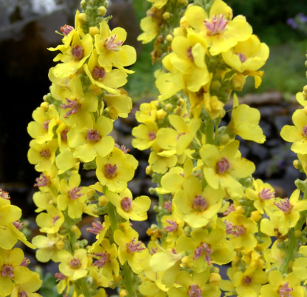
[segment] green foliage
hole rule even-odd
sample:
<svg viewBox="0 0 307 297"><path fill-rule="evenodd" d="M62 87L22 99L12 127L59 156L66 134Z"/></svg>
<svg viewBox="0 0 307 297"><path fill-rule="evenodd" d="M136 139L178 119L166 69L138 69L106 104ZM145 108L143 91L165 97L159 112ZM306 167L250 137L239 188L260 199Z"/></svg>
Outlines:
<svg viewBox="0 0 307 297"><path fill-rule="evenodd" d="M59 297L62 296L57 293L57 290L54 284L56 283L56 279L55 278L51 273L47 272L44 276L45 277L41 276L41 279L44 281L40 290L40 294L45 297Z"/></svg>

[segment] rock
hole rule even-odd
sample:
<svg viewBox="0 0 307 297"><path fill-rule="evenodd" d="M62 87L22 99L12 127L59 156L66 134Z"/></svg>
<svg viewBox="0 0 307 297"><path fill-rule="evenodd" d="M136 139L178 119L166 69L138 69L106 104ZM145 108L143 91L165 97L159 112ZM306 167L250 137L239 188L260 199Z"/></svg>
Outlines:
<svg viewBox="0 0 307 297"><path fill-rule="evenodd" d="M258 160L264 160L268 157L269 153L268 149L264 146L264 145L253 142L250 145L251 153L258 158L260 159Z"/></svg>
<svg viewBox="0 0 307 297"><path fill-rule="evenodd" d="M280 116L276 116L273 121L278 132L279 134L281 130L285 125L292 125L292 123L291 116L289 115L284 115Z"/></svg>
<svg viewBox="0 0 307 297"><path fill-rule="evenodd" d="M267 140L264 145L267 147L272 148L282 146L284 144L282 140L278 138L274 138L274 139Z"/></svg>
<svg viewBox="0 0 307 297"><path fill-rule="evenodd" d="M256 170L254 174L255 177L260 178L263 176L266 176L267 171L270 167L272 164L272 160L268 159L270 160L265 160L260 163L260 164L258 163L256 167Z"/></svg>
<svg viewBox="0 0 307 297"><path fill-rule="evenodd" d="M128 187L131 191L133 194L134 195L139 195L142 191L142 187L143 179L138 178L134 178L134 179L128 182Z"/></svg>
<svg viewBox="0 0 307 297"><path fill-rule="evenodd" d="M262 128L263 132L267 139L271 137L272 135L272 128L270 124L263 120L262 119L259 123L260 127Z"/></svg>

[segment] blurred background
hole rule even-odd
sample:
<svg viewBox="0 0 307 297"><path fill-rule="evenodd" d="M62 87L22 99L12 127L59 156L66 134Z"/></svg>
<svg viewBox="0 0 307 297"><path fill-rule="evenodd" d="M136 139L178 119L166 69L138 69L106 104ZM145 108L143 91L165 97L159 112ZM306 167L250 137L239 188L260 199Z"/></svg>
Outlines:
<svg viewBox="0 0 307 297"><path fill-rule="evenodd" d="M34 109L40 105L42 98L49 90L48 69L54 65L53 59L56 54L46 49L61 44L62 37L54 32L65 24L74 25L74 13L79 7L80 0L0 0L0 84L1 88L0 113L0 187L10 192L13 202L23 208L24 217L32 217L34 208L32 201L34 179L39 176L27 159L30 137L27 133L26 129ZM293 181L301 176L292 166L295 155L289 151L290 145L283 142L279 135L282 126L291 123L291 115L296 108L294 95L306 84L305 56L307 47L307 11L306 0L272 0L268 1L258 0L225 0L233 9L234 15L243 14L252 26L255 34L270 47L270 58L263 69L265 73L262 85L255 91L253 79L249 79L240 95L243 102L260 109L262 118L260 123L268 139L265 145L243 141L241 147L242 155L257 163L256 176L272 183L278 189L280 197L289 196L294 188ZM110 22L111 27L122 26L129 32L126 43L136 47L138 54L137 63L130 68L136 72L129 76L129 81L126 89L135 103L134 112L141 102L154 100L158 93L155 87L153 73L158 65L152 66L150 55L154 44L141 45L136 39L140 33L139 22L151 5L144 0L111 0L108 11L113 17ZM136 177L129 185L134 194L147 193L147 189L152 185L145 173L149 152L138 152L131 147L131 130L136 124L133 112L128 119L117 121L115 125L116 129L113 134L115 140L127 146L140 162ZM94 173L88 172L84 176L90 180L94 178ZM148 226L142 226L144 234ZM25 207L25 200L29 203Z"/></svg>

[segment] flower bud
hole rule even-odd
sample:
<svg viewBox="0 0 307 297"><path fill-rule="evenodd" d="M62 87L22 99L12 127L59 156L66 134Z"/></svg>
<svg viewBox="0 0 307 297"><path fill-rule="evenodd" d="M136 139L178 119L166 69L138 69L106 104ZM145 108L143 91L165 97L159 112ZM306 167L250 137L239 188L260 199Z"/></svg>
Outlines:
<svg viewBox="0 0 307 297"><path fill-rule="evenodd" d="M214 81L213 82L212 80L211 87L213 90L217 90L221 88L221 86L222 86L220 81L216 80Z"/></svg>
<svg viewBox="0 0 307 297"><path fill-rule="evenodd" d="M74 225L74 226L71 227L71 232L76 232L77 233L79 229L78 228L78 227Z"/></svg>
<svg viewBox="0 0 307 297"><path fill-rule="evenodd" d="M178 104L180 106L184 105L184 101L185 103L184 99L180 98Z"/></svg>
<svg viewBox="0 0 307 297"><path fill-rule="evenodd" d="M105 207L108 203L110 201L105 197L107 196L104 195L100 196L98 200L99 201L98 205L99 203L99 206Z"/></svg>
<svg viewBox="0 0 307 297"><path fill-rule="evenodd" d="M188 264L189 260L188 262L188 256L186 256L182 258L181 262L183 266L183 268L189 268L189 262Z"/></svg>
<svg viewBox="0 0 307 297"><path fill-rule="evenodd" d="M80 13L78 17L78 20L82 23L86 22L86 14L84 13Z"/></svg>
<svg viewBox="0 0 307 297"><path fill-rule="evenodd" d="M303 88L303 92L306 93L307 93L307 86L306 84Z"/></svg>
<svg viewBox="0 0 307 297"><path fill-rule="evenodd" d="M243 207L241 206L236 206L235 209L236 213L241 214L243 214L245 212Z"/></svg>
<svg viewBox="0 0 307 297"><path fill-rule="evenodd" d="M82 0L80 4L81 8L84 9L86 8L86 1L84 0Z"/></svg>
<svg viewBox="0 0 307 297"><path fill-rule="evenodd" d="M57 249L60 250L64 248L64 242L61 240L59 240L56 244Z"/></svg>
<svg viewBox="0 0 307 297"><path fill-rule="evenodd" d="M225 134L221 136L221 143L222 145L226 145L230 140L230 138L228 134Z"/></svg>
<svg viewBox="0 0 307 297"><path fill-rule="evenodd" d="M167 103L169 104L166 104L165 108L168 112L169 111L173 109L173 105L171 103Z"/></svg>
<svg viewBox="0 0 307 297"><path fill-rule="evenodd" d="M47 102L42 102L40 106L42 110L43 109L45 111L47 111L49 107L49 103Z"/></svg>
<svg viewBox="0 0 307 297"><path fill-rule="evenodd" d="M257 210L252 212L251 213L251 219L255 221L256 222L260 221L262 217L259 211Z"/></svg>
<svg viewBox="0 0 307 297"><path fill-rule="evenodd" d="M166 39L169 43L170 42L173 40L173 36L170 34L169 33L166 37Z"/></svg>
<svg viewBox="0 0 307 297"><path fill-rule="evenodd" d="M75 248L73 249L79 249L80 247L78 243L75 243L73 247Z"/></svg>
<svg viewBox="0 0 307 297"><path fill-rule="evenodd" d="M299 170L301 168L301 164L299 160L294 160L293 163L294 168Z"/></svg>
<svg viewBox="0 0 307 297"><path fill-rule="evenodd" d="M221 279L221 278L220 274L216 273L211 273L210 276L209 280L210 284L214 285L219 286Z"/></svg>
<svg viewBox="0 0 307 297"><path fill-rule="evenodd" d="M169 12L165 12L163 15L163 18L166 20L170 18L170 13Z"/></svg>
<svg viewBox="0 0 307 297"><path fill-rule="evenodd" d="M295 230L295 236L297 237L301 237L302 236L302 232L299 230Z"/></svg>
<svg viewBox="0 0 307 297"><path fill-rule="evenodd" d="M99 34L100 30L96 27L90 27L89 30L90 35L95 36L93 35Z"/></svg>
<svg viewBox="0 0 307 297"><path fill-rule="evenodd" d="M241 91L245 83L246 78L245 77L244 75L240 74L236 74L232 79L232 84L234 89L238 91Z"/></svg>
<svg viewBox="0 0 307 297"><path fill-rule="evenodd" d="M147 175L151 175L153 171L152 172L152 167L149 165L147 166L145 171Z"/></svg>
<svg viewBox="0 0 307 297"><path fill-rule="evenodd" d="M164 119L167 114L163 109L161 109L157 111L157 118L160 119Z"/></svg>
<svg viewBox="0 0 307 297"><path fill-rule="evenodd" d="M123 297L128 296L127 293L127 291L123 289L121 289L119 295L119 297Z"/></svg>
<svg viewBox="0 0 307 297"><path fill-rule="evenodd" d="M98 13L100 16L104 16L105 15L107 10L106 9L104 6L100 6L98 9Z"/></svg>

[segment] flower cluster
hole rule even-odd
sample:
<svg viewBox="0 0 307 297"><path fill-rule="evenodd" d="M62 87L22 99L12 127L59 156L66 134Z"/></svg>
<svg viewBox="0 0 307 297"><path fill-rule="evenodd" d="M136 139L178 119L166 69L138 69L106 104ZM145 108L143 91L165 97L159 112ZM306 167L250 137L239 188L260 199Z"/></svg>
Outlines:
<svg viewBox="0 0 307 297"><path fill-rule="evenodd" d="M180 20L180 26L173 29L170 46L163 54L163 69L156 72L156 85L160 92L158 100L142 104L135 116L140 124L131 132L134 136L133 146L141 150L151 149L147 171L158 186L150 191L159 195L159 206L155 207L157 214L157 224L148 229L151 240L148 246L150 253L148 268L143 271L143 282L139 289L144 296L221 296L221 289L228 296L284 296L306 296L307 292L301 281L307 281L307 264L301 260L307 255L305 247L297 248L307 242L306 231L301 229L306 220L307 201L300 196L301 191L306 193L305 181L298 182L299 189L295 190L289 199L276 197L272 185L251 177L256 168L252 162L242 157L236 136L259 143L266 141L259 123L260 111L240 103L233 91L241 91L248 75L254 77L256 89L261 83L263 72L259 70L265 63L269 54L269 48L253 34L250 26L243 15L234 17L231 8L221 0L210 1L197 1L188 7ZM295 127L286 126L280 134L285 140L293 142L292 150L300 154L296 165L306 171L307 153L305 146L307 135L307 118L305 108L294 113L293 119ZM232 263L227 272L229 280L221 278L219 265ZM231 120L225 127L220 124L226 112L231 112ZM298 95L298 100L303 106L307 105L306 90ZM154 293L145 289L144 281L154 287ZM233 94L233 105L227 104Z"/></svg>
<svg viewBox="0 0 307 297"><path fill-rule="evenodd" d="M106 12L107 2L103 0L89 1L81 1L82 13L77 11L74 27L66 25L61 28L64 43L48 50L59 52L53 60L59 63L49 71L49 78L51 82L50 93L44 96L44 101L33 113L33 121L28 124L28 132L33 139L30 143L28 154L29 161L41 175L36 178L35 186L40 190L33 197L38 213L36 220L42 234L34 237L33 242L38 248L36 255L37 259L42 262L54 261L59 263L59 271L56 275L58 292L71 296L106 296L105 287L124 287L129 291L130 282L133 272L137 273L148 252L138 239L138 235L129 222L147 220L147 212L150 206L150 199L146 196L141 196L134 199L131 192L127 187L127 182L133 178L138 162L133 156L128 154L129 149L115 143L113 138L109 135L113 128L113 122L119 117L127 117L132 107L132 101L122 86L126 83L128 74L133 72L126 68L136 61L136 52L134 48L124 44L127 33L123 28L109 29L108 18L103 18ZM93 217L92 227L86 229L95 235L96 241L89 246L87 240L83 239L78 224L86 214ZM96 169L97 183L85 186L81 182L81 168L86 169ZM102 220L97 217L103 215Z"/></svg>
<svg viewBox="0 0 307 297"><path fill-rule="evenodd" d="M15 245L19 240L32 249L36 248L34 245L28 242L25 236L20 230L23 227L24 223L20 222L22 213L20 208L11 204L9 193L0 189L0 285L1 289L0 296L19 296L24 297L29 296L38 297L42 295L35 293L41 286L42 282L38 273L32 271L27 267L30 262L30 260L24 256L22 249L18 248L14 248Z"/></svg>

